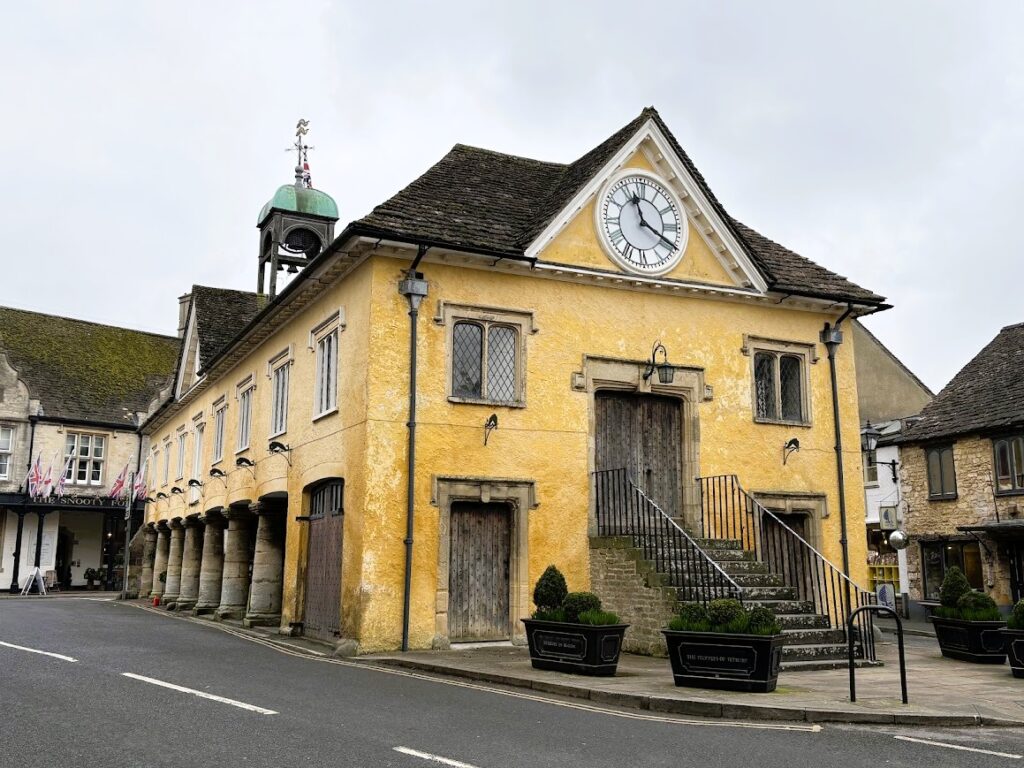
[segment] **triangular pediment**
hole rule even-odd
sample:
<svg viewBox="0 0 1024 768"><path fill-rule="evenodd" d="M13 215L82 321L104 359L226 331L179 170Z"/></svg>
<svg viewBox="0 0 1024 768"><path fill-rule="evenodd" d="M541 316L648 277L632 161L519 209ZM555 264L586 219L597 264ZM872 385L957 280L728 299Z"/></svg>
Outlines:
<svg viewBox="0 0 1024 768"><path fill-rule="evenodd" d="M601 202L616 181L635 173L647 174L670 192L685 218L686 234L679 261L655 275L660 278L685 281L764 294L768 288L764 277L753 263L703 184L652 115L638 129L578 190L535 238L526 250L526 255L539 261L581 268L621 272L627 275L644 275L643 270L631 270L610 250L612 246L600 231Z"/></svg>

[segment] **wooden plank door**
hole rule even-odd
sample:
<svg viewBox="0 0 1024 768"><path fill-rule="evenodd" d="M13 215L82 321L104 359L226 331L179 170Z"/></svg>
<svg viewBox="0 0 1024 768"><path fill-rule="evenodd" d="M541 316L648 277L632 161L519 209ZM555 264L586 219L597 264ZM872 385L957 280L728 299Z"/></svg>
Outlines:
<svg viewBox="0 0 1024 768"><path fill-rule="evenodd" d="M510 639L510 613L509 608L510 586L511 511L508 505L457 502L452 504L450 532L449 597L448 625L450 642L461 642Z"/></svg>
<svg viewBox="0 0 1024 768"><path fill-rule="evenodd" d="M626 394L610 392L598 392L595 399L596 407L595 466L597 470L626 468L642 490L671 516L679 517L682 510L682 406L679 400L658 396Z"/></svg>
<svg viewBox="0 0 1024 768"><path fill-rule="evenodd" d="M307 636L329 641L335 641L340 635L341 576L342 564L344 516L339 508L312 515L309 524L309 546L306 573L305 610L303 632Z"/></svg>

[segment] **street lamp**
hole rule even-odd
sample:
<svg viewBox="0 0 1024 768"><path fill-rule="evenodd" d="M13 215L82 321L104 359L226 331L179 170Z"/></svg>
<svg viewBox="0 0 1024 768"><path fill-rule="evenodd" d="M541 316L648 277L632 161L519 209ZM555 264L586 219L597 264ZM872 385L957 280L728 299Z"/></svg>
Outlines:
<svg viewBox="0 0 1024 768"><path fill-rule="evenodd" d="M894 460L890 461L877 461L874 454L876 450L882 433L868 421L865 425L861 432L861 447L863 452L867 454L868 458L869 466L873 466L884 465L890 468L892 476L892 480L894 484L898 482L897 471L898 461Z"/></svg>
<svg viewBox="0 0 1024 768"><path fill-rule="evenodd" d="M674 366L669 363L665 346L660 341L656 341L652 349L651 358L643 375L643 379L646 381L657 371L658 375L658 379L661 384L671 384L674 379ZM659 364L656 359L660 350L663 360Z"/></svg>

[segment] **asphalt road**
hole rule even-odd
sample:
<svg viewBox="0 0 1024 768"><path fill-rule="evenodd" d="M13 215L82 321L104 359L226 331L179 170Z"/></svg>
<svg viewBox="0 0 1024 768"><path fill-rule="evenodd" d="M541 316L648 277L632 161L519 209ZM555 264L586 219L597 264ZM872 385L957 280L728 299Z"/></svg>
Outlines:
<svg viewBox="0 0 1024 768"><path fill-rule="evenodd" d="M796 725L787 727L672 719L558 699L296 656L218 629L154 614L129 605L75 598L23 599L0 599L0 765L22 768L197 766L375 767L428 768L444 765L476 768L670 766L786 768L882 766L1024 766L1024 760L903 740L898 736L1018 755L1024 754L1024 733L1002 729L933 730ZM199 698L191 690L226 699ZM74 662L31 651L61 654Z"/></svg>

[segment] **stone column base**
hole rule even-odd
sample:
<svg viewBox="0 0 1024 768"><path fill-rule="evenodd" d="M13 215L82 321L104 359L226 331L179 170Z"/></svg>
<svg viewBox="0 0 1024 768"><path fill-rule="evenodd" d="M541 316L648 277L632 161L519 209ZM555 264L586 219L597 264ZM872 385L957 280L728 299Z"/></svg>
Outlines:
<svg viewBox="0 0 1024 768"><path fill-rule="evenodd" d="M217 606L205 606L197 605L192 608L192 615L195 616L210 615L215 613Z"/></svg>
<svg viewBox="0 0 1024 768"><path fill-rule="evenodd" d="M177 596L175 595L169 598L165 595L166 596L161 597L161 606L166 610L171 611L175 610L177 602Z"/></svg>
<svg viewBox="0 0 1024 768"><path fill-rule="evenodd" d="M187 600L183 600L179 599L173 606L173 610L178 611L191 611L195 605L194 601Z"/></svg>
<svg viewBox="0 0 1024 768"><path fill-rule="evenodd" d="M216 620L223 620L227 619L232 620L240 620L245 616L246 606L221 606L216 609L214 613Z"/></svg>
<svg viewBox="0 0 1024 768"><path fill-rule="evenodd" d="M272 614L250 613L243 618L243 626L249 628L259 626L279 626L281 619L281 614Z"/></svg>

